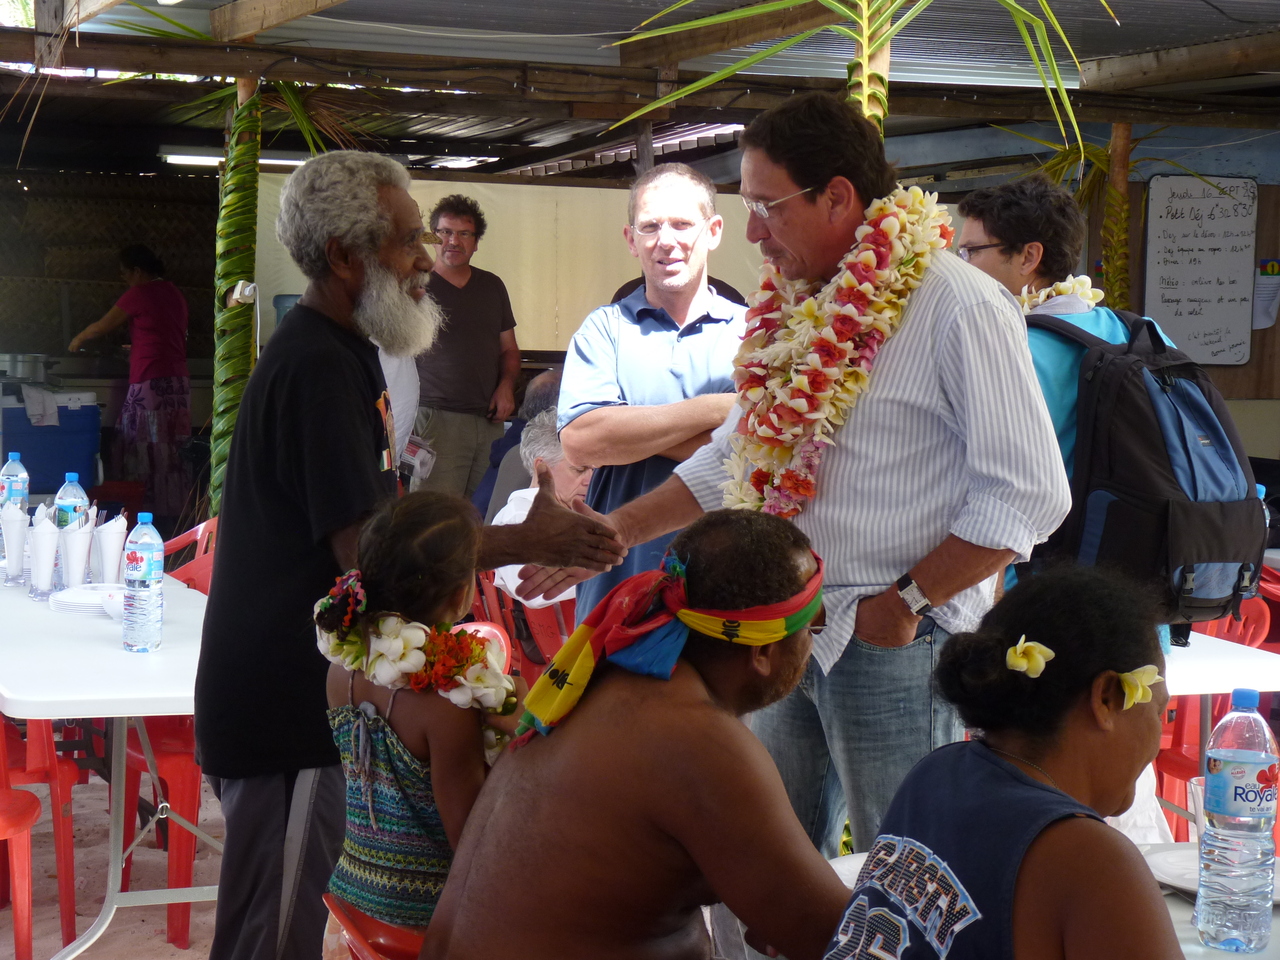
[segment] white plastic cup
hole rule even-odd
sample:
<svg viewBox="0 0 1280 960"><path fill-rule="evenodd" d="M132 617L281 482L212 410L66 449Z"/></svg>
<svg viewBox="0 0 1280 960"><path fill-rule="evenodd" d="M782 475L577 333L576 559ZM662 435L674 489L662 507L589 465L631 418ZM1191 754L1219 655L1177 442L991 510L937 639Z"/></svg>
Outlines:
<svg viewBox="0 0 1280 960"><path fill-rule="evenodd" d="M0 517L0 521L3 525L3 532L6 549L6 586L21 586L24 582L24 550L29 524L29 519L25 511L15 504L6 504Z"/></svg>

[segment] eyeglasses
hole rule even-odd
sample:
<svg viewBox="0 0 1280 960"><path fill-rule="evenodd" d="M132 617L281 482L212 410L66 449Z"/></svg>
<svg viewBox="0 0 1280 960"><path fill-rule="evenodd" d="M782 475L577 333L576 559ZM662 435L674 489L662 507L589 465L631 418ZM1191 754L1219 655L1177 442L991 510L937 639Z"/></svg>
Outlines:
<svg viewBox="0 0 1280 960"><path fill-rule="evenodd" d="M957 254L964 262L970 262L972 257L973 253L983 250L992 248L1003 247L1004 243L993 243L974 245L965 245L957 247Z"/></svg>
<svg viewBox="0 0 1280 960"><path fill-rule="evenodd" d="M434 231L437 237L446 241L453 238L464 241L472 239L476 237L476 231L462 230L456 231L445 228L441 228Z"/></svg>
<svg viewBox="0 0 1280 960"><path fill-rule="evenodd" d="M742 196L741 198L748 211L761 219L768 219L770 215L769 210L775 206L793 198L812 191L815 187L809 187L782 198L770 201L752 199Z"/></svg>
<svg viewBox="0 0 1280 960"><path fill-rule="evenodd" d="M633 225L634 230L641 235L647 237L656 237L666 226L678 237L686 238L696 234L703 227L707 221L703 219L698 221L677 220L665 221L660 220L648 221Z"/></svg>

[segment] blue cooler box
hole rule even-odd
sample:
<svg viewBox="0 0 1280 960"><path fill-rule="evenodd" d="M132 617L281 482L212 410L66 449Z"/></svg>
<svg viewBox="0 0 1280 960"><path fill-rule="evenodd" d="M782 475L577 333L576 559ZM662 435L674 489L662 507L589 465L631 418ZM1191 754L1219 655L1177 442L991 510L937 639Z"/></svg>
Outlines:
<svg viewBox="0 0 1280 960"><path fill-rule="evenodd" d="M0 411L0 458L6 459L10 451L18 451L30 477L31 496L53 494L62 486L66 472L78 472L81 486L87 490L97 484L99 479L98 458L101 442L101 415L93 392L72 393L57 393L59 425L55 426L33 426L23 406L14 397L5 396Z"/></svg>

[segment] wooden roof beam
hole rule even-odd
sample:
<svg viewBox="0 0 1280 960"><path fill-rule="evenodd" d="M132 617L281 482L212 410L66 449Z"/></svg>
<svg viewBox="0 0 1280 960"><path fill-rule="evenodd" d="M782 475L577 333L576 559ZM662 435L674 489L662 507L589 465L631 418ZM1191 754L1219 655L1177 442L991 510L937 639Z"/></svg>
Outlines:
<svg viewBox="0 0 1280 960"><path fill-rule="evenodd" d="M292 20L313 14L337 5L344 0L234 0L210 11L211 34L215 40L223 41L243 40Z"/></svg>
<svg viewBox="0 0 1280 960"><path fill-rule="evenodd" d="M1162 85L1245 75L1280 70L1280 31L1270 33L1103 59L1084 61L1081 66L1081 89L1093 92L1120 92Z"/></svg>
<svg viewBox="0 0 1280 960"><path fill-rule="evenodd" d="M123 2L123 0L64 0L64 25L69 28L73 28L92 19Z"/></svg>
<svg viewBox="0 0 1280 960"><path fill-rule="evenodd" d="M768 40L776 39L819 27L841 22L847 19L818 2L812 2L794 8L732 22L622 44L618 47L621 66L627 67L659 67Z"/></svg>

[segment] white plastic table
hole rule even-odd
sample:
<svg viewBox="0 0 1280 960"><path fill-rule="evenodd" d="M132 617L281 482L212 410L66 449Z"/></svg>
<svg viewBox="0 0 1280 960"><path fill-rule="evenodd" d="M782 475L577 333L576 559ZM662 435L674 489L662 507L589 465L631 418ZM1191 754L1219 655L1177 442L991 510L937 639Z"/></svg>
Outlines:
<svg viewBox="0 0 1280 960"><path fill-rule="evenodd" d="M27 598L27 588L0 588L0 713L23 719L110 717L111 727L111 800L107 891L99 916L87 931L57 954L53 960L68 960L85 950L103 933L118 907L216 900L217 886L121 892L126 804L124 785L129 719L160 715L191 715L194 711L194 685L206 597L167 576L164 582L164 619L162 647L153 653L130 653L123 649L121 623L110 619L59 614Z"/></svg>

